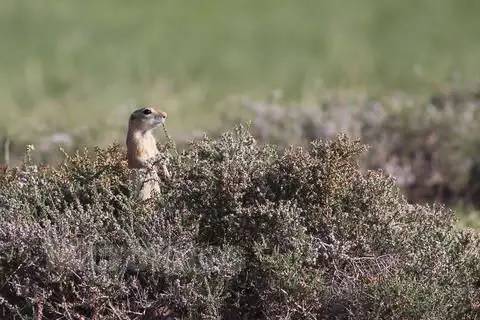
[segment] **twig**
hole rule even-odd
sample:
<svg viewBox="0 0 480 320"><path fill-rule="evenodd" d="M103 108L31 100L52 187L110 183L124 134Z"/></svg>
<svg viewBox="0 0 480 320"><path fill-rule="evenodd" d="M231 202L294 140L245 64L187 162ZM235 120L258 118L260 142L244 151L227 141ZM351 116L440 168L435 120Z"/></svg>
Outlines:
<svg viewBox="0 0 480 320"><path fill-rule="evenodd" d="M171 149L172 149L175 155L178 161L179 155L176 145L174 141L171 137L168 132L165 124L162 125L163 129L163 130L168 142L167 145Z"/></svg>
<svg viewBox="0 0 480 320"><path fill-rule="evenodd" d="M121 315L120 315L112 304L110 300L108 300L108 304L110 308L116 317L119 317L117 318L121 320L123 319Z"/></svg>
<svg viewBox="0 0 480 320"><path fill-rule="evenodd" d="M35 320L42 320L43 316L43 310L44 304L42 300L40 299L38 299L36 303L37 309L35 315Z"/></svg>
<svg viewBox="0 0 480 320"><path fill-rule="evenodd" d="M4 161L4 162L8 167L10 160L10 140L8 136L6 137L5 137L3 145Z"/></svg>

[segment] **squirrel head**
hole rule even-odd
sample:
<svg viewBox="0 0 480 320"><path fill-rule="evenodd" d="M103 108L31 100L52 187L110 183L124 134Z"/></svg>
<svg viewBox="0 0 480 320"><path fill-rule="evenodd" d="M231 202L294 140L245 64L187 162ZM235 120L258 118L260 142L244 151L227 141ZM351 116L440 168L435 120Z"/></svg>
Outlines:
<svg viewBox="0 0 480 320"><path fill-rule="evenodd" d="M162 111L158 111L151 107L144 107L134 111L131 115L129 121L129 126L143 131L147 131L152 129L164 123L167 118L167 113Z"/></svg>

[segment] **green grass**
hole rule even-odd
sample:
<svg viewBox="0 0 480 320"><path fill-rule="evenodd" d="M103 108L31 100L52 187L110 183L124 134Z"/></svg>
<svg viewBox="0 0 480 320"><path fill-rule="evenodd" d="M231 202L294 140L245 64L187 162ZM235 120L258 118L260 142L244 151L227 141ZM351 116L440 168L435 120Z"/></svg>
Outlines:
<svg viewBox="0 0 480 320"><path fill-rule="evenodd" d="M467 207L457 206L454 209L457 219L457 223L458 227L463 228L471 228L476 230L480 230L480 211L477 209L471 207Z"/></svg>
<svg viewBox="0 0 480 320"><path fill-rule="evenodd" d="M417 94L438 89L446 83L471 83L478 80L480 45L478 39L480 2L461 0L399 1L285 1L263 0L228 1L222 0L200 1L65 1L3 0L0 4L0 34L2 45L0 52L0 136L7 134L18 140L35 142L44 132L67 131L82 135L86 130L95 142L110 141L113 136L118 137L128 114L135 105L141 103L157 103L170 114L170 130L177 135L186 131L221 126L218 115L219 109L234 108L235 104L224 103L230 96L264 96L274 89L282 89L287 100L298 100L307 92L329 89L349 88L375 94L400 90Z"/></svg>

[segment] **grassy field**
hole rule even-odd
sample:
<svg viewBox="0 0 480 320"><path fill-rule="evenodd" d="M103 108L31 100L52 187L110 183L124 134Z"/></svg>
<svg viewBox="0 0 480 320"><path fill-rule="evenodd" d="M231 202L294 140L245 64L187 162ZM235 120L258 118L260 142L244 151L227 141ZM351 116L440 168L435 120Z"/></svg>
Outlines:
<svg viewBox="0 0 480 320"><path fill-rule="evenodd" d="M0 35L3 43L0 52L0 136L8 135L21 143L37 142L43 135L63 130L86 138L82 141L105 143L119 137L127 115L134 106L141 103L157 103L170 114L170 130L176 134L222 126L218 111L232 109L238 106L229 99L239 96L266 97L272 90L281 89L285 100L298 101L307 93L315 93L324 90L355 90L375 96L399 90L413 94L422 94L440 89L445 85L470 84L478 80L480 45L478 39L480 3L460 0L390 1L335 2L331 1L204 1L200 2L176 1L62 1L5 0L0 3Z"/></svg>

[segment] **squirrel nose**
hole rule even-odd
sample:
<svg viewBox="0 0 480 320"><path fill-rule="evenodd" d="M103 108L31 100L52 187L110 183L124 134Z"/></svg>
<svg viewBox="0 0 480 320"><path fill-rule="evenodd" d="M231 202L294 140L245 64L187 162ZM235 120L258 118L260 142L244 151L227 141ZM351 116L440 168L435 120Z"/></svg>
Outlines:
<svg viewBox="0 0 480 320"><path fill-rule="evenodd" d="M162 111L162 112L159 113L160 116L166 119L167 117L167 113Z"/></svg>

